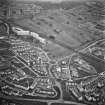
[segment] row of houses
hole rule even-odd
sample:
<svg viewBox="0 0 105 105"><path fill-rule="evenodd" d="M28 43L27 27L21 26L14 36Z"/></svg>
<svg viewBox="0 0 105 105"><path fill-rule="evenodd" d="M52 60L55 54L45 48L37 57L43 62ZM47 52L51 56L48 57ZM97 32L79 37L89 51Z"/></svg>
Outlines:
<svg viewBox="0 0 105 105"><path fill-rule="evenodd" d="M37 6L33 3L13 3L13 5L12 3L10 7L9 5L9 7L6 14L7 16L7 18L19 18L23 16L33 16L38 13L41 13L39 12L43 9L39 6Z"/></svg>

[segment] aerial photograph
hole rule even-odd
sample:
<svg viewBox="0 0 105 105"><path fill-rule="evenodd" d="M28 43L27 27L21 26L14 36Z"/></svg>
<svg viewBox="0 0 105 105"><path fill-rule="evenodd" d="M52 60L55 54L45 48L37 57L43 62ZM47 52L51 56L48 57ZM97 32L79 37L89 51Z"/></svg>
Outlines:
<svg viewBox="0 0 105 105"><path fill-rule="evenodd" d="M105 105L105 0L0 0L0 105Z"/></svg>

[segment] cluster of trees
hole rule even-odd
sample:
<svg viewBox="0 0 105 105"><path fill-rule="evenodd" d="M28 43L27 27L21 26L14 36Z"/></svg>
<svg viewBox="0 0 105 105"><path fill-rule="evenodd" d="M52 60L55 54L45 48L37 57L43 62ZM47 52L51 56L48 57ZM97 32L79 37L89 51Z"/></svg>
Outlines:
<svg viewBox="0 0 105 105"><path fill-rule="evenodd" d="M91 2L85 5L88 7L88 11L86 12L89 12L91 15L92 20L94 20L94 22L98 22L104 19L105 15L105 2L103 1L93 1L95 2Z"/></svg>

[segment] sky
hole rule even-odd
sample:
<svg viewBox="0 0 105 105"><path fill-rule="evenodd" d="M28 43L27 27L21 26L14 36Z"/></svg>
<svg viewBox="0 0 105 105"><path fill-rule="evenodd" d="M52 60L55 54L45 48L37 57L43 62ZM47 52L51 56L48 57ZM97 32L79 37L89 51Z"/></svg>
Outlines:
<svg viewBox="0 0 105 105"><path fill-rule="evenodd" d="M59 3L63 1L69 1L78 2L85 1L89 1L87 0L15 0L18 1L39 1L46 2Z"/></svg>
<svg viewBox="0 0 105 105"><path fill-rule="evenodd" d="M45 1L56 2L68 1L87 1L85 0L37 0L40 1Z"/></svg>

